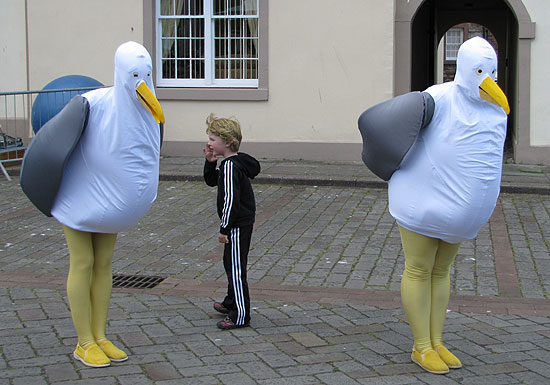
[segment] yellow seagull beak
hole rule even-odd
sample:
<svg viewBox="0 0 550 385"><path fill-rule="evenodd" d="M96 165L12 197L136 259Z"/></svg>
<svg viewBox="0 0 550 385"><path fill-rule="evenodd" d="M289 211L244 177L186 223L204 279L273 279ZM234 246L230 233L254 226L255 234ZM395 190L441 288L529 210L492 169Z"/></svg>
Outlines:
<svg viewBox="0 0 550 385"><path fill-rule="evenodd" d="M503 108L507 115L510 113L510 109L506 95L504 93L498 85L492 80L490 76L487 76L482 82L479 86L480 96L484 99L494 104Z"/></svg>
<svg viewBox="0 0 550 385"><path fill-rule="evenodd" d="M153 116L157 123L165 123L165 118L161 107L159 102L153 93L146 84L143 80L142 80L136 89L136 91L138 98L144 106Z"/></svg>

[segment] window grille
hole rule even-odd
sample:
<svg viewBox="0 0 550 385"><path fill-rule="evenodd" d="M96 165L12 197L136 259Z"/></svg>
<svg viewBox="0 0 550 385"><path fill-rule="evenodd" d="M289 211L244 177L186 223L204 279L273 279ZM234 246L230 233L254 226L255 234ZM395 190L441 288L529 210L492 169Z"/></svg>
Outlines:
<svg viewBox="0 0 550 385"><path fill-rule="evenodd" d="M165 87L258 87L259 0L157 0L157 85Z"/></svg>
<svg viewBox="0 0 550 385"><path fill-rule="evenodd" d="M459 28L451 28L446 32L445 41L445 59L455 61L457 58L458 50L463 42L463 29Z"/></svg>

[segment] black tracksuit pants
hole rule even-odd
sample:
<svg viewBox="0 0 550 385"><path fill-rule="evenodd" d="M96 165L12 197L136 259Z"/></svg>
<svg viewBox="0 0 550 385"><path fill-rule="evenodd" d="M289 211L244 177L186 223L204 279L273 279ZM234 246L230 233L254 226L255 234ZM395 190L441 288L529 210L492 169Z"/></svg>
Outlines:
<svg viewBox="0 0 550 385"><path fill-rule="evenodd" d="M229 237L229 243L225 244L223 258L223 262L228 281L228 291L222 305L230 310L228 315L235 324L240 326L248 323L250 319L250 302L247 278L247 263L252 233L253 225L241 227L232 228Z"/></svg>

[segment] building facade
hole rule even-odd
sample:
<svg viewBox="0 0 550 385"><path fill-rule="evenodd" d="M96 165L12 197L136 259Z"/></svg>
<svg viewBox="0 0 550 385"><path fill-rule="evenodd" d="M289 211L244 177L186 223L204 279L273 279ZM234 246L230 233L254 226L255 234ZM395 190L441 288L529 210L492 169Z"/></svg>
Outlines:
<svg viewBox="0 0 550 385"><path fill-rule="evenodd" d="M361 139L357 127L357 117L368 107L402 93L424 89L442 79L443 69L440 42L448 30L463 23L478 23L491 32L499 46L499 83L510 99L509 138L513 160L519 163L550 164L550 136L546 89L547 77L543 67L550 57L550 5L546 0L479 0L472 2L449 0L299 0L97 0L93 2L81 0L0 0L0 70L9 76L0 77L0 91L37 90L58 77L75 74L89 76L107 85L112 85L114 52L121 43L132 40L145 44L152 56L157 95L165 111L166 119L163 153L167 155L200 155L205 139L205 119L212 111L220 116L235 116L241 121L244 140L242 149L259 157L345 161L361 159Z"/></svg>

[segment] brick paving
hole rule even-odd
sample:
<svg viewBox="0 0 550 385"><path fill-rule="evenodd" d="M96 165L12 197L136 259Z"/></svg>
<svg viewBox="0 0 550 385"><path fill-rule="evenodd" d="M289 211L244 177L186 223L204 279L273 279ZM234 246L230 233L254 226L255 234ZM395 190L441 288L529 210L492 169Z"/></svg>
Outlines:
<svg viewBox="0 0 550 385"><path fill-rule="evenodd" d="M215 191L200 181L202 158L163 159L158 201L135 229L119 235L113 263L113 273L166 276L165 280L153 289L113 289L108 329L109 336L130 352L129 361L103 369L90 369L74 361L72 354L76 340L64 289L69 259L60 225L33 209L15 181L0 181L0 384L458 384L541 384L550 382L550 277L550 189L548 168L537 166L506 166L502 193L492 218L475 240L463 244L452 270L452 293L444 339L465 365L443 377L426 373L410 362L411 334L400 306L399 286L404 262L397 228L387 210L387 191L359 165L264 161L262 177L255 183L258 211L248 268L253 312L250 328L221 332L214 326L219 317L211 303L224 295L226 284L219 246L215 237L218 221L214 205Z"/></svg>

